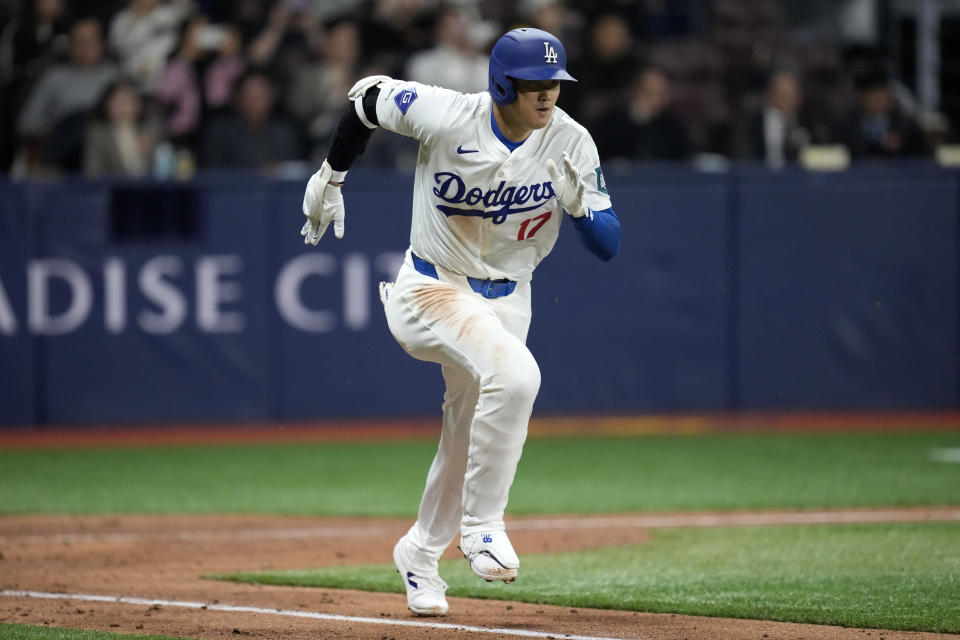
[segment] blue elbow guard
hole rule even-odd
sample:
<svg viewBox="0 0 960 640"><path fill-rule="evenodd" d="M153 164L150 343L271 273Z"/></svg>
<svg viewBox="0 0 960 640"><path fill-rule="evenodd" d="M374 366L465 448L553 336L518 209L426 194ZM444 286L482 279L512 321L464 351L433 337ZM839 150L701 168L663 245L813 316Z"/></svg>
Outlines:
<svg viewBox="0 0 960 640"><path fill-rule="evenodd" d="M591 215L572 219L575 227L578 231L581 239L590 252L601 259L606 261L610 260L618 254L620 249L621 227L619 220L612 208L598 211L591 210Z"/></svg>

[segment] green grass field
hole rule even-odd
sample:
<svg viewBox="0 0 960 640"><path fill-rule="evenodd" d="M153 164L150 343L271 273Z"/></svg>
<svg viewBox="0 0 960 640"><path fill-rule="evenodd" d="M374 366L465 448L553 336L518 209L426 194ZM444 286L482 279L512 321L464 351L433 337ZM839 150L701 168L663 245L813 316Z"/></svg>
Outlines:
<svg viewBox="0 0 960 640"><path fill-rule="evenodd" d="M564 606L620 609L940 632L960 633L960 523L735 527L716 529L674 529L654 531L652 541L631 546L603 548L584 552L522 556L520 578L512 585L488 584L473 576L464 560L444 560L440 572L450 585L449 596L505 599ZM343 588L403 593L403 585L392 564L226 575L219 578L266 584Z"/></svg>
<svg viewBox="0 0 960 640"><path fill-rule="evenodd" d="M960 432L902 434L760 434L616 437L542 437L528 440L511 495L510 513L603 513L668 510L921 505L960 504L960 465L931 461L931 449L960 447ZM383 516L413 516L436 445L432 439L383 443L333 443L0 451L0 513L190 513L223 512Z"/></svg>
<svg viewBox="0 0 960 640"><path fill-rule="evenodd" d="M7 640L184 640L169 637L152 635L148 636L68 629L53 627L41 627L0 623L0 638Z"/></svg>
<svg viewBox="0 0 960 640"><path fill-rule="evenodd" d="M657 530L646 544L548 556L524 556L521 580L511 586L479 584L461 561L441 567L454 595L515 599L570 605L940 631L960 632L960 523L887 524ZM934 450L960 448L960 432L816 434L752 433L671 436L539 437L528 440L511 496L509 511L514 514L605 513L682 510L960 505L960 464L936 460ZM0 451L0 513L258 513L413 517L436 444L432 439L395 442L311 443ZM338 569L243 578L400 592L401 584L390 566ZM87 640L101 636L61 636ZM32 640L59 636L22 636Z"/></svg>

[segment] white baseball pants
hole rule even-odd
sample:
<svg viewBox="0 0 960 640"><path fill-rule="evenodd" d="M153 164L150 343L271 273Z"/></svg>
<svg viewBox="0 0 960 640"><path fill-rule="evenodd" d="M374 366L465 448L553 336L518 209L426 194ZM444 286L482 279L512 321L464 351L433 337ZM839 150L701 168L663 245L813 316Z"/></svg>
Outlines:
<svg viewBox="0 0 960 640"><path fill-rule="evenodd" d="M526 436L529 418L540 383L540 371L525 343L531 317L529 281L519 282L511 295L488 299L473 291L465 278L437 267L438 279L416 272L409 250L384 307L390 331L402 347L415 358L440 364L446 385L443 406L442 431L438 450L429 471L417 519L406 537L421 551L417 569L428 575L436 572L437 561L458 532L464 535L481 531L504 530L503 514Z"/></svg>

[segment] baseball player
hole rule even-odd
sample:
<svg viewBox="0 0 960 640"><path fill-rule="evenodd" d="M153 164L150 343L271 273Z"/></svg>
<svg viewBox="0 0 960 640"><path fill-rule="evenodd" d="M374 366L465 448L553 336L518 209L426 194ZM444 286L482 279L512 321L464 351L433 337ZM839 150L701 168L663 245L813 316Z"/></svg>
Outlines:
<svg viewBox="0 0 960 640"><path fill-rule="evenodd" d="M511 583L518 576L519 560L505 531L504 512L540 382L539 367L525 343L531 317L531 276L536 266L553 248L565 213L589 251L606 261L617 255L621 228L605 188L596 146L586 130L556 106L561 81L576 81L566 70L566 53L558 38L544 31L525 27L504 34L495 45L489 61L489 92L467 94L378 75L361 80L347 93L350 102L338 124L327 159L308 182L303 204L305 243L316 244L332 221L338 239L344 232L344 208L341 191L347 171L377 126L417 139L420 144L414 183L410 245L395 283L380 283L380 293L391 333L412 357L440 364L446 385L440 443L427 478L416 522L396 544L392 556L405 585L409 609L419 615L446 615L445 583L438 574L438 560L459 531L460 548L477 577Z"/></svg>

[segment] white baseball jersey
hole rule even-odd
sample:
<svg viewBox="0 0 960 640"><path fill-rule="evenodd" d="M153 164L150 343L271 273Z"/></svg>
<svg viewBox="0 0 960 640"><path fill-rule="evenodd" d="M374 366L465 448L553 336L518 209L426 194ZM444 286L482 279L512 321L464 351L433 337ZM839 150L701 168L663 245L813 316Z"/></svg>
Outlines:
<svg viewBox="0 0 960 640"><path fill-rule="evenodd" d="M597 149L587 130L556 106L547 126L534 132L512 152L498 139L491 126L492 100L488 92L466 94L413 82L391 80L381 84L376 111L380 127L417 139L420 143L412 205L411 246L414 252L429 262L462 275L492 279L529 280L534 268L550 251L556 242L563 214L544 164L549 157L559 164L566 150L587 185L584 204L595 211L612 207L604 186Z"/></svg>

